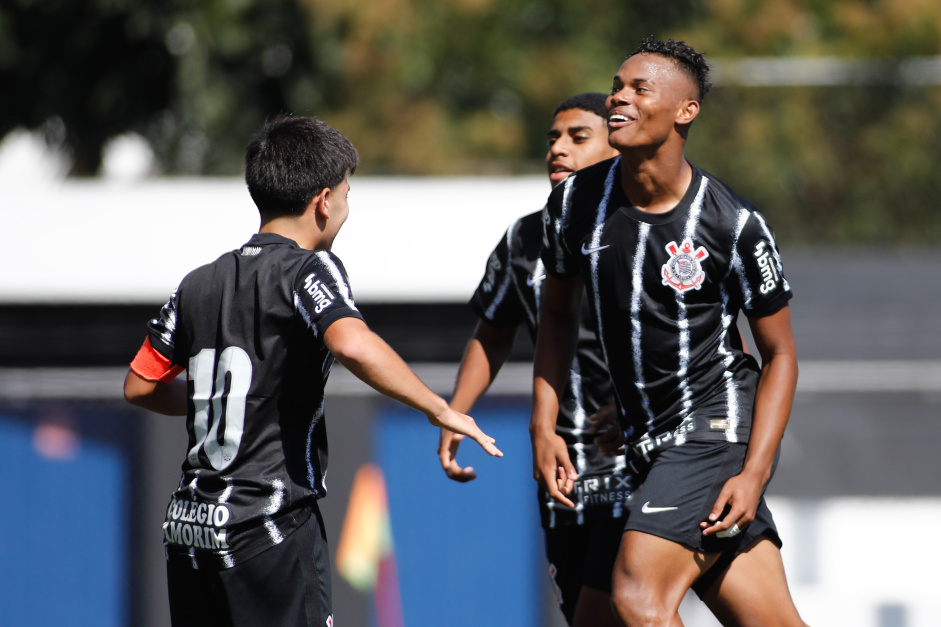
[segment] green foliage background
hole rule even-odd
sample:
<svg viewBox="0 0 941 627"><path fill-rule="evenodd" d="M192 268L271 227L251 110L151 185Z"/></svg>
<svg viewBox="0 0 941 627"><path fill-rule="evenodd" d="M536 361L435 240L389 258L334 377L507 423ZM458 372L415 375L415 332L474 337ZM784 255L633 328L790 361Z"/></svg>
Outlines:
<svg viewBox="0 0 941 627"><path fill-rule="evenodd" d="M685 39L713 59L728 61L743 57L821 57L900 60L941 55L941 0L599 0L587 3L555 0L11 0L0 0L0 136L18 127L43 130L50 144L63 146L72 155L72 175L95 175L107 139L132 130L151 142L164 174L239 175L243 148L252 132L268 117L284 112L318 116L339 128L355 142L362 156L361 172L424 175L541 172L550 113L558 100L583 90L606 91L619 64L644 35ZM688 156L759 205L785 240L813 243L936 243L941 235L941 222L936 207L941 189L941 85L904 85L890 72L880 85L820 87L745 87L719 83L708 98L691 134Z"/></svg>

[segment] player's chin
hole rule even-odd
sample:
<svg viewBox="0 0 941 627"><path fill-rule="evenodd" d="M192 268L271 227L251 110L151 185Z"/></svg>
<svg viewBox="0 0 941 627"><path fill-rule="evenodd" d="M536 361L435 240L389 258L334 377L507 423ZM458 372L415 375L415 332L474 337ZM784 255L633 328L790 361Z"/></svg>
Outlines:
<svg viewBox="0 0 941 627"><path fill-rule="evenodd" d="M609 145L619 151L623 151L627 149L637 148L647 143L636 131L634 125L627 125L614 128L609 127L608 138Z"/></svg>
<svg viewBox="0 0 941 627"><path fill-rule="evenodd" d="M616 150L622 152L633 147L635 143L625 137L619 137L616 133L611 133L609 136L609 145Z"/></svg>
<svg viewBox="0 0 941 627"><path fill-rule="evenodd" d="M550 180L553 186L565 180L571 173L570 171L557 171L549 174Z"/></svg>

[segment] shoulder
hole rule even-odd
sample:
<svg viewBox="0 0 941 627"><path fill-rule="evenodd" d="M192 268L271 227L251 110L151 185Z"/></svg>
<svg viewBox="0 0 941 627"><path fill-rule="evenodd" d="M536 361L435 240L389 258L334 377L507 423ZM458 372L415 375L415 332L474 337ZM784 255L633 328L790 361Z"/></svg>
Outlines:
<svg viewBox="0 0 941 627"><path fill-rule="evenodd" d="M213 261L197 267L186 274L180 283L179 290L204 289L212 286L218 282L221 277L235 274L235 259L239 252L239 248L224 253Z"/></svg>
<svg viewBox="0 0 941 627"><path fill-rule="evenodd" d="M314 251L305 251L302 265L304 269L313 268L318 268L332 274L345 276L346 273L345 268L340 258L331 251L325 250L316 250Z"/></svg>
<svg viewBox="0 0 941 627"><path fill-rule="evenodd" d="M309 291L313 286L328 285L337 290L347 300L351 298L351 289L346 269L339 257L330 251L322 250L306 251L295 275L295 289Z"/></svg>
<svg viewBox="0 0 941 627"><path fill-rule="evenodd" d="M595 211L620 183L620 156L597 163L578 171L556 186L550 196L546 215L556 220L561 220L561 224L577 224L582 220L594 215Z"/></svg>
<svg viewBox="0 0 941 627"><path fill-rule="evenodd" d="M543 210L539 210L518 219L510 228L513 235L522 241L527 242L535 239L541 242L543 230Z"/></svg>
<svg viewBox="0 0 941 627"><path fill-rule="evenodd" d="M620 162L620 155L612 158L602 161L577 171L574 175L574 180L577 186L603 182L609 175L613 166Z"/></svg>
<svg viewBox="0 0 941 627"><path fill-rule="evenodd" d="M712 174L694 165L693 168L701 175L702 179L706 186L706 192L717 210L733 213L746 212L756 212L757 208L749 201L738 194L726 183Z"/></svg>
<svg viewBox="0 0 941 627"><path fill-rule="evenodd" d="M542 221L543 209L517 219L508 226L501 239L491 253L491 257L511 257L531 249L534 242L541 246L543 230Z"/></svg>
<svg viewBox="0 0 941 627"><path fill-rule="evenodd" d="M550 196L550 205L554 202L561 203L563 199L570 200L574 198L583 199L583 197L603 194L607 181L612 174L616 172L620 157L615 157L592 165L577 171L554 187Z"/></svg>
<svg viewBox="0 0 941 627"><path fill-rule="evenodd" d="M705 210L713 214L712 224L721 230L728 230L735 241L746 232L754 230L770 234L770 228L756 206L733 190L730 186L717 177L703 170L696 168L702 176L705 187Z"/></svg>
<svg viewBox="0 0 941 627"><path fill-rule="evenodd" d="M619 156L592 165L578 171L572 175L571 193L576 201L590 200L608 193L618 177L618 165L621 161Z"/></svg>

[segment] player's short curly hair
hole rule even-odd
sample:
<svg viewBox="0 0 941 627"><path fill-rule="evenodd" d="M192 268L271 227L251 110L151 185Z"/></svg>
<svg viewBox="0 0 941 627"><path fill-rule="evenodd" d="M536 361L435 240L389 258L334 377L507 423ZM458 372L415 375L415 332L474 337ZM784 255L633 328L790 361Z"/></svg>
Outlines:
<svg viewBox="0 0 941 627"><path fill-rule="evenodd" d="M555 109L553 113L553 118L562 112L573 109L579 109L595 114L603 119L607 117L606 103L607 95L599 92L586 92L569 97L560 103Z"/></svg>
<svg viewBox="0 0 941 627"><path fill-rule="evenodd" d="M709 80L709 66L702 54L683 41L677 41L670 39L664 41L648 36L641 43L628 57L644 53L655 54L672 59L678 67L688 74L698 87L698 101L702 101L712 86Z"/></svg>
<svg viewBox="0 0 941 627"><path fill-rule="evenodd" d="M247 147L245 155L245 178L250 194L263 217L301 216L313 198L325 188L334 189L349 174L354 172L358 164L358 154L354 146L342 133L316 118L288 116L279 116L265 124L255 135Z"/></svg>

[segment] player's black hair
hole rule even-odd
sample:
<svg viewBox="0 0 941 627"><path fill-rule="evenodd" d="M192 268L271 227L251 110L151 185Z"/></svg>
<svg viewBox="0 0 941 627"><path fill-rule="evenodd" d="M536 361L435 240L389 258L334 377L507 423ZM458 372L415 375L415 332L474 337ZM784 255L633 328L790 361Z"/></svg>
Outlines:
<svg viewBox="0 0 941 627"><path fill-rule="evenodd" d="M595 114L604 119L607 119L607 114L606 103L607 95L602 93L594 92L586 92L568 98L561 102L555 109L553 113L553 118L563 111L574 109L580 109Z"/></svg>
<svg viewBox="0 0 941 627"><path fill-rule="evenodd" d="M664 41L648 36L641 43L628 57L644 53L655 54L672 59L680 69L686 72L689 76L698 85L698 101L702 101L713 85L709 82L709 66L702 54L683 41L676 41L671 39Z"/></svg>
<svg viewBox="0 0 941 627"><path fill-rule="evenodd" d="M343 134L318 119L307 117L279 116L265 124L255 135L245 150L245 178L250 195L264 217L301 216L313 198L325 188L333 189L343 181L344 177L354 172L358 164L358 154L354 146Z"/></svg>

